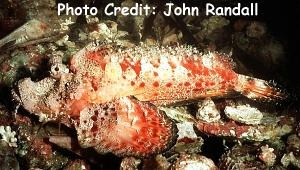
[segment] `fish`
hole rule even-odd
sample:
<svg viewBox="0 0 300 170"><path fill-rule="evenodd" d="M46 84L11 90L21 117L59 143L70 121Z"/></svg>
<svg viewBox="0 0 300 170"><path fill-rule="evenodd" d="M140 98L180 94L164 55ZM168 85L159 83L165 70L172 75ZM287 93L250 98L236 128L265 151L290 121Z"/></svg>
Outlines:
<svg viewBox="0 0 300 170"><path fill-rule="evenodd" d="M108 45L98 45L93 43L78 51L70 60L69 66L70 72L63 72L58 63L53 70L56 76L46 78L35 83L28 78L19 81L18 88L21 103L25 109L32 113L56 120L75 128L80 146L84 148L92 147L99 153L103 154L110 152L118 156L126 156L145 157L164 152L169 149L175 144L177 137L177 128L174 121L167 116L164 111L160 110L158 106L171 106L199 100L206 98L218 98L227 97L237 93L252 99L275 100L285 99L286 94L271 83L267 81L236 73L234 69L234 63L228 55L216 52L200 53L197 49L190 46L161 47L155 46L139 46L132 48L124 49Z"/></svg>
<svg viewBox="0 0 300 170"><path fill-rule="evenodd" d="M275 87L273 82L260 79L236 73L234 70L234 63L228 55L215 52L210 52L206 54L202 54L195 48L188 46L164 47L140 47L124 50L114 50L114 48L106 46L96 47L91 45L85 48L74 56L70 63L70 69L74 72L85 76L92 89L92 92L97 94L88 100L93 103L100 103L126 96L133 96L140 101L147 101L159 106L165 106L172 105L190 100L197 100L206 98L223 97L227 97L238 93L252 99L276 100L287 98L286 94L280 89Z"/></svg>

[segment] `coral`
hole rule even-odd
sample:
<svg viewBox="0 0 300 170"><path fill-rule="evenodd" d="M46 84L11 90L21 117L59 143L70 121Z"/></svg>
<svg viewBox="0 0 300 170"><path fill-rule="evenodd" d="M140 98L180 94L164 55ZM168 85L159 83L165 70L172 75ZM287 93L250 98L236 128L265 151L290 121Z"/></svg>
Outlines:
<svg viewBox="0 0 300 170"><path fill-rule="evenodd" d="M266 169L266 165L259 161L257 161L255 153L257 148L257 145L256 147L247 145L242 145L244 146L235 146L230 150L226 153L222 155L219 166L220 169L227 169L225 170L234 169L248 169L257 168Z"/></svg>
<svg viewBox="0 0 300 170"><path fill-rule="evenodd" d="M274 149L269 147L267 144L266 146L262 146L261 148L261 152L259 156L260 159L268 166L273 166L276 161L276 155L277 154L273 153Z"/></svg>
<svg viewBox="0 0 300 170"><path fill-rule="evenodd" d="M109 43L113 43L119 46L129 47L133 46L132 42L128 41L127 37L129 36L129 33L125 31L118 29L121 26L116 23L116 22L109 20L100 22L98 18L96 17L90 16L86 16L86 20L88 24L89 30L87 33L81 32L79 36L80 37L84 39L88 39L93 41L97 41Z"/></svg>
<svg viewBox="0 0 300 170"><path fill-rule="evenodd" d="M74 20L73 22L71 17L70 17L66 19L62 22L60 24L61 27L60 30L65 31L66 31L70 30L69 26L75 23Z"/></svg>
<svg viewBox="0 0 300 170"><path fill-rule="evenodd" d="M286 153L282 156L281 161L281 162L284 166L285 167L293 166L297 168L300 168L300 160L299 156L300 144L300 137L295 134L293 134L288 137L287 142Z"/></svg>
<svg viewBox="0 0 300 170"><path fill-rule="evenodd" d="M289 152L291 153L286 154L285 153L281 159L281 163L285 166L283 167L288 167L290 164L298 168L300 168L300 160L299 158L295 156L293 152Z"/></svg>
<svg viewBox="0 0 300 170"><path fill-rule="evenodd" d="M2 139L0 140L6 141L9 145L9 146L13 147L17 147L17 138L15 137L16 133L15 131L12 131L10 126L0 126L0 134L2 137Z"/></svg>

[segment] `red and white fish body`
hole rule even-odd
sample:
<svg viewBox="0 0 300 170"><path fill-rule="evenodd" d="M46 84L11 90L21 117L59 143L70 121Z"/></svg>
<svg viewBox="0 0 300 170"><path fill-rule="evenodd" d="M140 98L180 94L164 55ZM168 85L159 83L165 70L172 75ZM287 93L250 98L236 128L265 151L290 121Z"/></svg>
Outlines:
<svg viewBox="0 0 300 170"><path fill-rule="evenodd" d="M240 93L250 98L276 99L286 96L266 81L238 74L233 69L233 63L227 55L211 52L203 55L194 48L188 46L166 47L138 47L130 49L120 50L108 45L99 47L92 44L86 47L73 56L69 67L72 73L67 73L58 80L51 78L46 78L39 82L33 82L29 79L25 79L19 82L18 89L23 107L29 111L38 115L42 113L56 117L56 115L70 119L77 132L78 140L82 147L93 147L100 153L110 152L122 156L145 156L162 152L172 146L177 136L177 131L174 122L155 106L168 105L211 97L228 97L232 92Z"/></svg>
<svg viewBox="0 0 300 170"><path fill-rule="evenodd" d="M278 89L274 88L266 81L238 74L233 71L233 63L227 55L213 52L205 54L199 53L195 48L189 47L168 47L164 48L154 47L139 47L132 49L121 51L115 51L112 47L88 47L73 57L70 66L72 71L78 74L85 75L92 87L96 97L92 95L94 102L104 102L126 96L133 96L142 101L148 101L157 105L169 105L178 102L198 99L210 97L224 97L229 95L234 91L245 95L250 98L261 98L270 99L283 97L281 93Z"/></svg>

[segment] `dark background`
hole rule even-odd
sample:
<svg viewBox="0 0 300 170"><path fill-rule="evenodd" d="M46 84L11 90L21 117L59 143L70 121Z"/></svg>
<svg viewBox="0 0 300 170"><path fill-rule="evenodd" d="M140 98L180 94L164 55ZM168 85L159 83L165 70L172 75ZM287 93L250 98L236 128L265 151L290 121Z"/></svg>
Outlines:
<svg viewBox="0 0 300 170"><path fill-rule="evenodd" d="M273 2L267 1L259 2L259 10L260 14L259 18L267 23L268 28L273 35L284 44L287 60L287 73L288 79L292 82L293 86L297 92L299 97L300 91L300 78L299 74L300 72L299 47L300 35L299 31L300 19L299 20L300 14L300 8L299 1L287 2L289 1L276 1L278 2L272 1Z"/></svg>

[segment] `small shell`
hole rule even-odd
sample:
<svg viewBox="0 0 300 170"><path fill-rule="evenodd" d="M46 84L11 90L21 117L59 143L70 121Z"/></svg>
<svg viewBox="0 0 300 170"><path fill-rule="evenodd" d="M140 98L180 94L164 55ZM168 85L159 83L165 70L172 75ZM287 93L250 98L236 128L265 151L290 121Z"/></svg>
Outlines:
<svg viewBox="0 0 300 170"><path fill-rule="evenodd" d="M212 160L204 156L196 154L181 154L181 155L177 161L172 165L171 170L216 170L218 169Z"/></svg>
<svg viewBox="0 0 300 170"><path fill-rule="evenodd" d="M197 136L193 128L193 123L191 122L184 122L182 123L178 123L176 124L178 128L178 140L184 138L197 138Z"/></svg>
<svg viewBox="0 0 300 170"><path fill-rule="evenodd" d="M251 125L258 124L260 124L261 120L262 120L263 116L262 112L261 112L256 108L249 106L251 105L245 104L247 105L239 105L235 107L230 106L226 106L224 111L226 115L227 116L231 119L239 122Z"/></svg>
<svg viewBox="0 0 300 170"><path fill-rule="evenodd" d="M194 130L194 123L190 122L185 122L181 123L178 123L176 124L178 129L178 136L176 145L174 147L176 152L196 153L197 153L201 152L201 148L204 143L204 140L200 137L198 137Z"/></svg>
<svg viewBox="0 0 300 170"><path fill-rule="evenodd" d="M201 102L198 104L199 108L197 113L195 118L203 120L207 122L218 122L220 119L220 114L216 107L214 103L211 99L205 99L205 100Z"/></svg>
<svg viewBox="0 0 300 170"><path fill-rule="evenodd" d="M176 121L181 123L188 122L194 122L194 119L192 115L188 112L187 107L181 106L177 107L159 107L159 109L164 111L165 112L167 116Z"/></svg>

